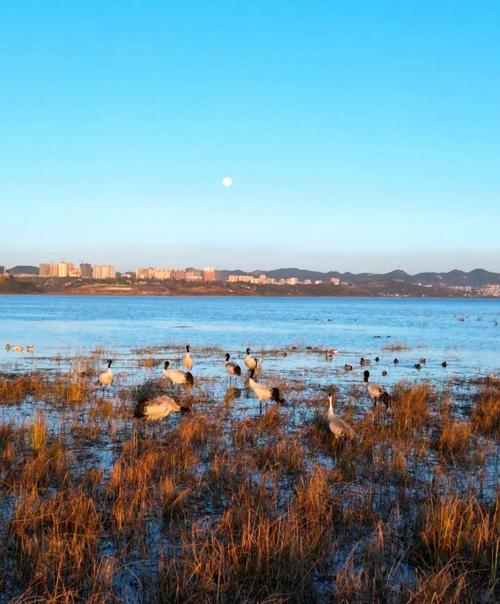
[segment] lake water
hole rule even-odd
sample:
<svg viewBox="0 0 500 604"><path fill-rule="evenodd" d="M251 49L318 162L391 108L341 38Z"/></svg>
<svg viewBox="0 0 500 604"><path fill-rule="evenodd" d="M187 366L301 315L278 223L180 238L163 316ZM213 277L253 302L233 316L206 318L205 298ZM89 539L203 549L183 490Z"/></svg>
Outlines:
<svg viewBox="0 0 500 604"><path fill-rule="evenodd" d="M298 347L298 351L307 352L307 348L336 348L339 352L332 362L339 370L346 362L359 366L359 358L381 356L377 369L390 368L390 381L416 374L413 365L422 356L428 360L420 375L443 376L441 362L446 359L449 364L446 375L457 374L465 376L499 372L500 364L500 299L365 299L353 298L145 297L0 296L0 365L4 369L21 364L29 355L4 351L4 343L35 345L34 359L92 351L96 346L125 356L133 348L154 346L169 347L190 343L193 349L213 347L225 351L240 359L247 345L255 351ZM324 361L319 353L299 361L310 365ZM293 363L293 354L274 363L290 367ZM406 349L395 352L388 348L401 343ZM392 359L397 356L401 363L395 367Z"/></svg>

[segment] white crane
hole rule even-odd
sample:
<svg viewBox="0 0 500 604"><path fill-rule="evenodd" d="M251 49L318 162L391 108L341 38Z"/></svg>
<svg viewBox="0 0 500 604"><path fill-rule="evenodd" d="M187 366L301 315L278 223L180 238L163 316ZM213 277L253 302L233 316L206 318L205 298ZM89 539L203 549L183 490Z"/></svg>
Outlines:
<svg viewBox="0 0 500 604"><path fill-rule="evenodd" d="M273 401L277 403L284 403L284 399L280 395L280 391L278 387L273 387L262 384L256 382L254 378L255 370L251 368L248 382L249 386L253 392L256 397L260 402L265 401Z"/></svg>
<svg viewBox="0 0 500 604"><path fill-rule="evenodd" d="M183 357L183 366L189 371L191 371L193 366L193 362L192 358L190 354L190 344L186 345L186 352Z"/></svg>
<svg viewBox="0 0 500 604"><path fill-rule="evenodd" d="M113 373L111 367L113 360L108 358L107 363L107 370L99 374L98 379L98 385L101 385L103 388L103 392L106 387L110 387L113 381Z"/></svg>
<svg viewBox="0 0 500 604"><path fill-rule="evenodd" d="M138 418L144 418L148 420L158 421L167 417L173 412L177 412L181 411L181 406L176 403L175 400L166 395L162 395L149 400L139 401L136 406L134 412L134 416Z"/></svg>
<svg viewBox="0 0 500 604"><path fill-rule="evenodd" d="M168 360L164 362L164 367L162 371L164 377L175 385L179 385L194 386L194 380L193 376L189 371L185 372L181 370L177 369L169 369L169 362Z"/></svg>
<svg viewBox="0 0 500 604"><path fill-rule="evenodd" d="M258 365L258 360L254 357L250 356L251 349L247 347L246 351L246 355L244 359L244 363L249 370L253 370L252 369L256 370Z"/></svg>

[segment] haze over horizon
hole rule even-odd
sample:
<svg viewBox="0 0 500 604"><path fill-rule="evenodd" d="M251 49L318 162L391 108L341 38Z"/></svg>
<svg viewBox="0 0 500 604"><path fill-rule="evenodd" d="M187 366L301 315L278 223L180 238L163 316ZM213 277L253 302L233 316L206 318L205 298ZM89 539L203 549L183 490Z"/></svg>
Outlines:
<svg viewBox="0 0 500 604"><path fill-rule="evenodd" d="M80 5L35 0L3 3L0 27L0 68L3 74L0 101L0 207L1 215L0 264L8 266L62 259L114 264L123 271L141 266L207 266L248 270L296 267L322 271L386 272L399 268L409 272L483 269L500 272L500 71L500 11L496 2L411 3L359 1L353 4L257 1L243 6L235 0L210 3L111 0L105 4L92 0Z"/></svg>

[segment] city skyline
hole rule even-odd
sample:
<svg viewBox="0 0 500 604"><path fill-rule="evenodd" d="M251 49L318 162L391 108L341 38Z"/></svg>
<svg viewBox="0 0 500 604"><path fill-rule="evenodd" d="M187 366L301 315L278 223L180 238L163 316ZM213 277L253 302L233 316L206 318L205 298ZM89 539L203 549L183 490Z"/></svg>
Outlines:
<svg viewBox="0 0 500 604"><path fill-rule="evenodd" d="M386 273L399 270L412 274L427 272L448 272L454 270L467 272L478 269L494 272L500 272L499 262L494 259L490 267L485 263L480 263L480 256L477 263L472 259L464 265L455 264L451 258L448 265L441 267L408 268L401 264L387 264L387 266L376 269L363 268L355 270L346 266L341 262L335 262L322 266L313 263L307 264L299 260L296 264L276 263L272 265L256 265L249 261L238 265L226 264L214 264L209 266L216 266L217 270L255 272L267 272L287 268L302 270L323 272L356 273ZM202 259L195 263L179 262L168 261L164 262L158 257L151 262L113 262L107 257L98 262L86 260L46 260L42 262L29 260L21 261L22 254L12 254L13 260L9 263L4 255L0 260L6 270L18 266L29 266L38 267L44 264L51 264L65 262L78 266L82 264L97 265L112 265L119 273L136 272L138 268L164 268L173 269L173 267L202 269L209 263ZM69 258L69 254L62 258Z"/></svg>
<svg viewBox="0 0 500 604"><path fill-rule="evenodd" d="M499 13L495 2L438 4L427 1L415 5L364 0L350 7L328 2L311 8L308 3L256 2L242 6L226 1L191 7L175 3L111 1L104 6L93 1L77 6L52 3L10 3L4 7L0 26L2 74L0 158L1 263L32 263L34 258L93 257L96 263L110 262L122 270L129 269L129 259L146 266L154 262L270 270L281 266L378 272L401 268L410 272L477 268L499 271L500 141L498 56L500 52Z"/></svg>

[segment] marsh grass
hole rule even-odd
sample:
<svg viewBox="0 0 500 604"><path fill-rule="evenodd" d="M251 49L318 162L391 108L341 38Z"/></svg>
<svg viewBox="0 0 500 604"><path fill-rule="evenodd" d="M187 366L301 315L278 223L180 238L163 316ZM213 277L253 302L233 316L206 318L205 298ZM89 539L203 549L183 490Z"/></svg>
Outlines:
<svg viewBox="0 0 500 604"><path fill-rule="evenodd" d="M335 441L327 425L324 392L294 377L289 391L283 375L277 381L287 394L287 405L260 406L243 390L227 393L227 384L218 392L215 378L200 379L192 392L174 394L190 412L174 414L162 422L149 424L132 417L135 403L167 392L161 380L150 380L137 386L126 381L113 391L113 398L101 397L92 387L91 371L100 358L91 356L86 372L33 373L0 378L0 403L11 415L0 424L0 549L5 569L0 574L0 604L46 602L55 603L140 601L145 602L233 603L322 602L497 602L499 578L499 502L482 478L497 452L498 385L492 381L460 386L471 400L470 417L460 414L449 391L441 392L424 383L395 385L391 409L372 408L359 386L337 391L336 412L356 429L355 439ZM36 399L38 410L29 421L15 423L19 403ZM466 488L455 477L461 471L471 477ZM159 351L145 351L144 359L152 358Z"/></svg>
<svg viewBox="0 0 500 604"><path fill-rule="evenodd" d="M500 381L492 379L491 383L486 383L476 397L474 407L471 416L471 422L474 429L477 433L487 436L492 436L498 439L500 438Z"/></svg>
<svg viewBox="0 0 500 604"><path fill-rule="evenodd" d="M418 553L434 572L440 573L446 568L445 582L461 587L457 593L463 592L467 585L460 583L460 576L465 577L470 572L469 582L476 581L482 577L491 594L497 592L500 567L500 498L489 508L472 495L462 497L452 494L447 494L441 498L431 497L425 505L421 513L421 527L419 535L419 544L416 549Z"/></svg>

